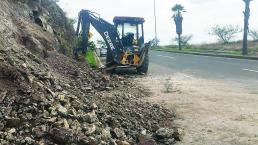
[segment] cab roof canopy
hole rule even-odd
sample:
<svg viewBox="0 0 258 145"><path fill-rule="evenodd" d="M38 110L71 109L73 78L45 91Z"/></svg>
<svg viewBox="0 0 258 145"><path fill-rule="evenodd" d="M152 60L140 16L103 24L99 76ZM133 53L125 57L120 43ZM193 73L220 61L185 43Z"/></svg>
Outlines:
<svg viewBox="0 0 258 145"><path fill-rule="evenodd" d="M114 16L113 22L116 24L130 23L133 24L141 24L145 22L144 18L136 17L128 17L120 16L116 16L115 18Z"/></svg>

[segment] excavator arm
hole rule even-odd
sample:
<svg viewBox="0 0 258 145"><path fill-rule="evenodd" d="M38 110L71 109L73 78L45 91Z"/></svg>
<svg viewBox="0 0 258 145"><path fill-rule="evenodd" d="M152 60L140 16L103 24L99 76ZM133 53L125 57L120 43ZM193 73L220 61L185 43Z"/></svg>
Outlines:
<svg viewBox="0 0 258 145"><path fill-rule="evenodd" d="M78 27L77 25L76 35L79 37L80 34L82 38L82 48L76 49L75 51L75 55L79 55L78 54L80 50L83 54L86 54L87 50L87 49L89 38L88 38L90 27L91 24L98 32L101 35L105 42L108 48L108 52L110 52L114 62L119 64L121 56L120 55L123 49L123 46L118 34L117 30L114 25L111 24L98 16L96 16L96 13L94 13L88 10L81 10L79 14Z"/></svg>

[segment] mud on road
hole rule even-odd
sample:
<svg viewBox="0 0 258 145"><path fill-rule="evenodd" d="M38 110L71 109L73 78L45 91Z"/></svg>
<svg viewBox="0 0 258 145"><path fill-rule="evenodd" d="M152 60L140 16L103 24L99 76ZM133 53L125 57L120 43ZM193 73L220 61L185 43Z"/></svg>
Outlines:
<svg viewBox="0 0 258 145"><path fill-rule="evenodd" d="M179 145L224 145L254 145L258 144L258 94L253 90L247 90L241 85L230 83L220 80L209 80L198 78L184 74L175 74L166 76L150 75L136 80L146 87L150 89L152 93L152 97L146 99L148 100L165 105L177 114L176 124L184 128L184 137L182 142L176 143ZM172 89L170 93L166 93L165 84L168 84L168 80L169 78L169 83Z"/></svg>

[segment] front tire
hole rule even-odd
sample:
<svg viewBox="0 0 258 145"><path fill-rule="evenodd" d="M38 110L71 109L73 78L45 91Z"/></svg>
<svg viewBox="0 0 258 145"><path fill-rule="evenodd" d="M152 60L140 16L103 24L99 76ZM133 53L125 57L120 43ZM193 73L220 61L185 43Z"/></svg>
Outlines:
<svg viewBox="0 0 258 145"><path fill-rule="evenodd" d="M144 59L143 64L139 67L137 68L137 72L140 74L147 74L149 65L149 56L147 53Z"/></svg>

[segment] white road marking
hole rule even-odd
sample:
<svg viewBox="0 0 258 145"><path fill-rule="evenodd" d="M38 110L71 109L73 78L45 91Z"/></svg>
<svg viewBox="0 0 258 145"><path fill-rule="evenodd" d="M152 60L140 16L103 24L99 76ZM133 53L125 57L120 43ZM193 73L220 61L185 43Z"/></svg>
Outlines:
<svg viewBox="0 0 258 145"><path fill-rule="evenodd" d="M241 70L247 71L254 72L258 73L258 71L256 70L247 69L243 69Z"/></svg>
<svg viewBox="0 0 258 145"><path fill-rule="evenodd" d="M189 78L194 78L192 76L188 75L183 75L184 77Z"/></svg>
<svg viewBox="0 0 258 145"><path fill-rule="evenodd" d="M157 56L167 58L174 59L174 57L161 55L157 55Z"/></svg>

